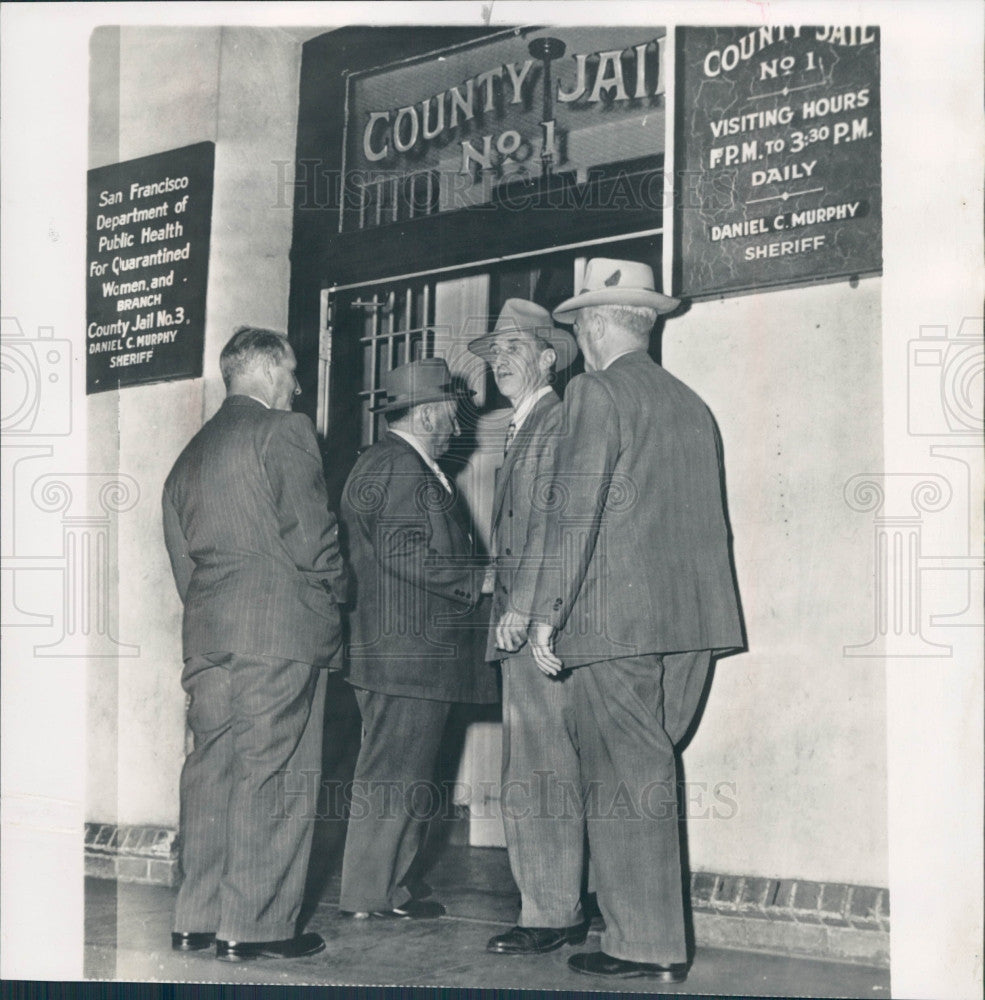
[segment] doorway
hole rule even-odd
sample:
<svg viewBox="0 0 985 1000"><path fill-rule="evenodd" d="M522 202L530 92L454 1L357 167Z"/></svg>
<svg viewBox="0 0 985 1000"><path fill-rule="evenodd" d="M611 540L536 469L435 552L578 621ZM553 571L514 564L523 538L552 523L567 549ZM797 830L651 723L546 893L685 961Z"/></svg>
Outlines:
<svg viewBox="0 0 985 1000"><path fill-rule="evenodd" d="M385 420L370 411L381 400L383 376L394 368L409 361L438 356L446 358L454 380L476 393L459 407L461 433L440 463L464 496L474 524L475 556L482 558L488 551L495 477L503 457L503 445L511 413L507 399L499 394L486 363L468 351L467 342L491 330L507 298L525 298L551 310L578 289L588 256L609 256L645 261L660 275L661 236L657 235L570 248L534 255L522 255L494 264L323 289L321 301L317 426L323 445L330 502L337 511L347 476L361 451L376 442L386 430ZM454 804L469 810L469 842L474 845L505 846L499 809L500 733L498 705L474 716L458 740L456 787L466 790ZM580 355L568 370L558 373L554 386L562 397L569 381L584 370Z"/></svg>

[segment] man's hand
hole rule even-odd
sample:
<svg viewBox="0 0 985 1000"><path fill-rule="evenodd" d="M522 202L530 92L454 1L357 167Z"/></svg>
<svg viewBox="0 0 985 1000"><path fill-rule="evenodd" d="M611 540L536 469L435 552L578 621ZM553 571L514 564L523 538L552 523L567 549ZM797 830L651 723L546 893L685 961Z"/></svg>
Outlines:
<svg viewBox="0 0 985 1000"><path fill-rule="evenodd" d="M514 610L508 610L501 617L496 628L495 635L497 648L509 652L517 652L527 640L527 618Z"/></svg>
<svg viewBox="0 0 985 1000"><path fill-rule="evenodd" d="M556 676L564 667L563 662L558 658L553 649L557 631L552 626L545 624L532 624L528 631L528 636L532 653L539 669L549 676Z"/></svg>

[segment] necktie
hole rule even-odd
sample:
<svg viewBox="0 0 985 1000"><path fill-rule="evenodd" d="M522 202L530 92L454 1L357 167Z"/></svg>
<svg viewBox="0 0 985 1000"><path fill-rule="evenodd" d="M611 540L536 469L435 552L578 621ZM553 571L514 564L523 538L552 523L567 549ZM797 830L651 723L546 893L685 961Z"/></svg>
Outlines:
<svg viewBox="0 0 985 1000"><path fill-rule="evenodd" d="M516 433L516 426L515 422L511 420L508 426L504 448L504 459L514 438Z"/></svg>

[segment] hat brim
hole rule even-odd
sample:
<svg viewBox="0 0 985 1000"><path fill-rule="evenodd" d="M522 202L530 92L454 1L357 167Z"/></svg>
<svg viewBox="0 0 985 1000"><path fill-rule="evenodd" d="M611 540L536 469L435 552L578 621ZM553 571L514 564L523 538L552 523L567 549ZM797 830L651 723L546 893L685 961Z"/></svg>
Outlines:
<svg viewBox="0 0 985 1000"><path fill-rule="evenodd" d="M576 343L570 334L565 331L553 327L551 330L517 331L530 333L546 341L555 352L557 359L555 365L556 370L560 371L568 367L576 358L578 351ZM488 361L490 357L492 343L497 336L511 332L507 330L494 330L469 342L467 346L470 352Z"/></svg>
<svg viewBox="0 0 985 1000"><path fill-rule="evenodd" d="M621 288L613 287L584 292L564 301L555 308L552 315L556 322L571 324L575 321L575 313L582 308L600 305L628 305L654 308L659 315L673 312L680 304L680 300L655 291L644 289Z"/></svg>
<svg viewBox="0 0 985 1000"><path fill-rule="evenodd" d="M463 391L433 393L422 397L407 399L398 399L370 408L370 412L375 414L388 412L401 409L408 409L412 407L429 403L445 401L458 401L463 398L476 395L476 390L461 390Z"/></svg>

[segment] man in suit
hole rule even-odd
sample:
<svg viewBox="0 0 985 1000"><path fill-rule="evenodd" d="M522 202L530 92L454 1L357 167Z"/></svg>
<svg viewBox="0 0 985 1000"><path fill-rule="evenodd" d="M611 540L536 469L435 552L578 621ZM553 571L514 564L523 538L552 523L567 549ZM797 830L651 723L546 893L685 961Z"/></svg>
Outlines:
<svg viewBox="0 0 985 1000"><path fill-rule="evenodd" d="M433 780L440 742L452 703L478 703L498 700L494 671L475 654L473 611L480 593L469 518L455 488L436 462L459 430L449 370L443 358L414 361L384 375L385 401L374 410L387 416L388 432L359 457L345 485L341 509L357 591L350 618L349 681L354 687L363 723L363 739L355 770L351 810L343 861L340 909L356 918L435 918L446 912L438 901L414 898L404 883L419 848L434 795Z"/></svg>
<svg viewBox="0 0 985 1000"><path fill-rule="evenodd" d="M188 720L195 742L183 768L180 785L183 882L176 903L172 946L182 952L215 946L217 959L293 958L322 951L325 943L318 934L295 935L310 848L315 802L293 803L286 785L302 788L306 776L320 770L325 665L341 644L339 603L345 599L345 574L338 543L336 518L328 509L319 450L310 419L290 411L298 391L293 352L285 337L270 330L241 327L221 351L220 366L227 392L224 404L185 447L167 478L163 496L164 535L177 587L184 604L182 684L189 697Z"/></svg>
<svg viewBox="0 0 985 1000"><path fill-rule="evenodd" d="M651 268L638 262L601 259L589 260L581 292L554 309L555 320L572 323L587 370L568 384L562 411L564 430L556 446L553 509L546 522L545 553L535 590L529 639L534 659L547 676L566 676L570 702L569 731L579 754L581 786L599 906L606 924L601 951L576 954L567 963L576 971L608 978L646 976L666 982L682 982L687 974L677 807L675 749L694 719L714 654L742 647L744 641L731 562L720 439L713 418L699 396L653 361L647 351L650 330L658 315L672 311L679 303L655 291Z"/></svg>
<svg viewBox="0 0 985 1000"><path fill-rule="evenodd" d="M494 559L485 589L493 594L487 653L488 660L501 660L503 685L502 780L505 797L501 803L510 866L521 894L521 908L516 927L489 940L486 950L499 954L531 954L547 952L585 940L587 929L580 902L583 864L584 818L562 808L562 783L578 783L578 757L566 733L569 684L540 672L527 646L515 649L530 620L534 589L543 553L545 520L542 513L552 480L554 450L561 428L561 400L552 387L555 372L568 367L578 352L572 336L554 326L548 310L528 300L507 299L492 331L469 344L469 350L489 363L497 386L512 406L502 465L497 474L492 517L491 548Z"/></svg>

